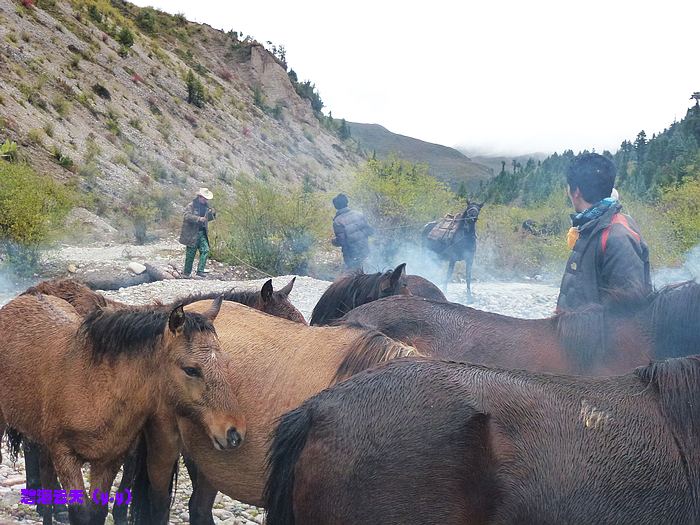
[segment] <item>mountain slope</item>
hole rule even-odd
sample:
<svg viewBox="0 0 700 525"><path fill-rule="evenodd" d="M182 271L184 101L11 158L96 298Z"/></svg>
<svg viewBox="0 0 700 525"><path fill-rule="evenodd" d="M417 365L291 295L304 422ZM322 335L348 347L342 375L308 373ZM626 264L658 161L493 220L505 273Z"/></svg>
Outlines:
<svg viewBox="0 0 700 525"><path fill-rule="evenodd" d="M374 151L381 159L393 154L403 159L416 163L425 163L429 165L431 174L437 178L447 183L456 191L463 181L468 190L476 190L481 182L491 178L494 174L487 166L474 162L462 153L452 148L393 133L380 125L374 124L348 123L352 136L369 155Z"/></svg>
<svg viewBox="0 0 700 525"><path fill-rule="evenodd" d="M316 188L327 189L356 169L361 159L352 143L346 143L322 126L308 101L297 94L282 63L257 42L239 39L236 33L226 33L148 8L142 9L119 0L23 1L0 0L0 143L7 139L18 142L20 155L38 170L60 180L72 181L110 209L116 209L131 192L158 188L178 203L200 185L219 186L226 192L232 179L242 173L268 180L297 183L306 177ZM187 75L191 70L204 87L202 108L188 102Z"/></svg>

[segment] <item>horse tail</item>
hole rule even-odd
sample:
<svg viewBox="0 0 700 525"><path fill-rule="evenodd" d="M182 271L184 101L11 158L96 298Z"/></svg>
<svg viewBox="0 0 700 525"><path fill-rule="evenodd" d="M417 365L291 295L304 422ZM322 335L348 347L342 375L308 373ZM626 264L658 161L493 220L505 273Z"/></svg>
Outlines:
<svg viewBox="0 0 700 525"><path fill-rule="evenodd" d="M311 407L308 402L281 417L278 425L273 433L273 441L268 451L266 468L268 475L263 494L264 506L267 510L266 525L295 525L295 520L293 511L294 473L296 464L305 446L312 422Z"/></svg>
<svg viewBox="0 0 700 525"><path fill-rule="evenodd" d="M364 329L353 342L339 366L332 380L331 385L344 380L362 371L381 363L402 357L422 355L414 347L401 343L376 330L367 330L362 324L354 325L347 324L348 327Z"/></svg>
<svg viewBox="0 0 700 525"><path fill-rule="evenodd" d="M150 492L151 486L148 474L148 451L145 439L142 434L138 439L136 448L126 461L135 461L135 468L126 468L123 470L133 472L133 478L130 483L132 488L132 501L130 506L129 519L129 525L149 525L155 521L154 517L151 514L151 501ZM170 501L171 509L175 498L177 484L179 460L173 468L169 490Z"/></svg>
<svg viewBox="0 0 700 525"><path fill-rule="evenodd" d="M24 437L19 431L9 426L4 427L6 441L10 459L13 464L17 462L18 457ZM0 425L0 443L3 436L3 430ZM1 461L1 454L0 459Z"/></svg>

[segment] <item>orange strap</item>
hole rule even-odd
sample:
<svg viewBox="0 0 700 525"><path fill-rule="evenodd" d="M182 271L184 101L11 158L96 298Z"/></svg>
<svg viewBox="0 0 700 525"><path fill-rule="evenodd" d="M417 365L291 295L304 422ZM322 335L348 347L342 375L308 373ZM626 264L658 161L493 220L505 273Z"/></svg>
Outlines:
<svg viewBox="0 0 700 525"><path fill-rule="evenodd" d="M633 230L628 223L627 219L624 215L620 213L616 213L613 217L609 226L604 229L602 234L601 241L602 249L604 254L606 248L608 237L611 229L614 224L620 224L628 230L637 241L637 243L641 241L640 235Z"/></svg>

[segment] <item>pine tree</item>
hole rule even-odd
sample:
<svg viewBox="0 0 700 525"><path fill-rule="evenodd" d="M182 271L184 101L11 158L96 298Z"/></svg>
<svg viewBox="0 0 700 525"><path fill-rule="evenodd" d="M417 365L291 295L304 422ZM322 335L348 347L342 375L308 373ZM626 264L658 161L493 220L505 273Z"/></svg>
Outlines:
<svg viewBox="0 0 700 525"><path fill-rule="evenodd" d="M188 103L192 104L200 108L204 107L205 101L204 87L201 82L193 72L190 69L186 77L186 81L188 93L188 97L187 99Z"/></svg>

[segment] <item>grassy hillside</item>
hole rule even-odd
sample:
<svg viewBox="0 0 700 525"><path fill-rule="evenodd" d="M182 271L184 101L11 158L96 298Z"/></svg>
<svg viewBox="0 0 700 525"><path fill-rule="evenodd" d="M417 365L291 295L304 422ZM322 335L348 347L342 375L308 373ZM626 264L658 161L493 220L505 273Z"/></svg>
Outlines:
<svg viewBox="0 0 700 525"><path fill-rule="evenodd" d="M232 32L227 33L149 8L142 9L120 0L0 0L0 145L7 140L17 143L16 160L27 162L40 173L76 186L85 197L85 204L101 215L122 214L135 204L134 194L158 194L178 209L199 185L215 186L230 194L232 181L242 174L264 181L299 183L303 180L313 188L328 189L357 169L360 159L352 142L345 141L321 123L324 118L312 108L310 100L299 95L288 75L284 57L275 56L258 43Z"/></svg>
<svg viewBox="0 0 700 525"><path fill-rule="evenodd" d="M391 132L382 126L374 124L348 123L352 136L370 156L374 151L378 157L383 159L393 154L402 159L415 163L423 163L428 164L430 174L442 181L448 183L453 190L458 191L463 182L467 191L476 191L479 187L479 183L490 179L494 173L491 169L474 161L455 149L444 146L423 141Z"/></svg>

